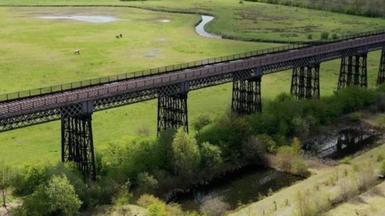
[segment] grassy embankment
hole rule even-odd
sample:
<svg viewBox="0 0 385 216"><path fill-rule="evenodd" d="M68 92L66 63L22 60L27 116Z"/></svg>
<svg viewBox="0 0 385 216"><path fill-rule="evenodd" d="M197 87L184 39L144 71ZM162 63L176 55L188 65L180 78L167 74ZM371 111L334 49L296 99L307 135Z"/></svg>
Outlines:
<svg viewBox="0 0 385 216"><path fill-rule="evenodd" d="M274 44L240 42L228 40L212 40L198 37L192 27L199 20L199 16L154 12L125 8L40 8L16 8L2 7L0 11L0 25L4 26L0 32L1 74L0 92L9 92L114 74L165 65L185 62L209 57L225 55L272 46ZM209 25L209 31L240 37L262 39L266 38L290 40L285 35L297 32L299 40L307 38L307 26L314 24L315 32L338 30L342 32L365 31L385 25L385 20L359 17L302 9L294 9L289 7L255 3L240 4L235 1L174 1L122 2L118 1L19 1L2 1L0 4L117 4L177 10L195 11L213 14L219 18ZM156 109L156 101L137 104L94 114L94 130L97 153L105 148L109 143L122 144L139 136L155 135ZM46 124L0 134L1 160L14 164L33 163L37 161L55 161L59 159L60 149L60 128L58 122ZM190 123L200 114L209 114L213 116L223 113L228 109L231 96L231 84L190 93L189 106ZM40 15L60 13L82 13L92 14L115 15L120 18L119 22L99 25L66 21L41 20L33 18ZM263 98L269 99L282 92L288 92L290 85L290 72L265 76L263 80ZM322 95L328 95L332 93L337 83L339 60L322 64L321 81ZM378 66L379 52L369 55L369 75L370 85L374 85ZM73 50L78 48L83 51L79 57L72 54ZM117 41L114 36L122 32L126 38ZM169 19L170 23L160 23L159 19ZM250 14L245 19L242 14ZM312 20L307 19L311 14Z"/></svg>

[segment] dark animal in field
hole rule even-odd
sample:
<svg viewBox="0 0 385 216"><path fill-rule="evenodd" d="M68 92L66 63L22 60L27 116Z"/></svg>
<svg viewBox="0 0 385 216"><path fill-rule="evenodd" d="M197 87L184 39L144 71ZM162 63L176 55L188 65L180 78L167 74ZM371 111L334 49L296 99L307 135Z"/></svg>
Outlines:
<svg viewBox="0 0 385 216"><path fill-rule="evenodd" d="M74 52L75 55L80 55L80 49L76 49Z"/></svg>
<svg viewBox="0 0 385 216"><path fill-rule="evenodd" d="M121 34L120 34L116 35L116 37L117 39L122 38L123 38L123 35Z"/></svg>

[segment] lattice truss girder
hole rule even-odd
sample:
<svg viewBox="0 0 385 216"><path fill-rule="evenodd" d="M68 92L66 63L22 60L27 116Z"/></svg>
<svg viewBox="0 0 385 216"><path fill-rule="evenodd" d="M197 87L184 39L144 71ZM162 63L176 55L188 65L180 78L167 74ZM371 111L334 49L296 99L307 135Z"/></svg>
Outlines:
<svg viewBox="0 0 385 216"><path fill-rule="evenodd" d="M92 122L93 102L83 102L85 103L78 104L71 106L66 107L62 109L61 127L62 133L62 161L65 162L69 161L74 162L83 175L89 178L96 179L96 169L95 160L93 139L92 128Z"/></svg>
<svg viewBox="0 0 385 216"><path fill-rule="evenodd" d="M382 48L380 63L379 67L379 71L377 80L377 84L379 85L384 83L385 81L385 47Z"/></svg>
<svg viewBox="0 0 385 216"><path fill-rule="evenodd" d="M262 108L261 97L261 76L252 78L243 80L244 79L235 80L233 81L232 98L232 111L239 114L249 114L259 112L261 112Z"/></svg>
<svg viewBox="0 0 385 216"><path fill-rule="evenodd" d="M367 53L361 53L359 54L351 55L342 57L341 62L340 72L338 85L338 89L340 89L351 86L367 87Z"/></svg>
<svg viewBox="0 0 385 216"><path fill-rule="evenodd" d="M318 63L316 64L312 64L304 66L295 67L292 74L291 93L293 95L298 99L306 99L319 98L320 96L320 87L319 76L320 64Z"/></svg>
<svg viewBox="0 0 385 216"><path fill-rule="evenodd" d="M163 131L169 129L177 129L181 127L188 132L188 111L187 102L189 86L188 83L180 83L182 84L171 86L166 87L159 90L158 101L158 111L157 128L158 134Z"/></svg>

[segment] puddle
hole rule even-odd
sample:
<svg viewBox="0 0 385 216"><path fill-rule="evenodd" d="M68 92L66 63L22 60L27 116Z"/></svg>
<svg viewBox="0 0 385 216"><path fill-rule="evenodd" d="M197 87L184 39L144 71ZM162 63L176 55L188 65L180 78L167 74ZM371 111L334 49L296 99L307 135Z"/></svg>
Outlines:
<svg viewBox="0 0 385 216"><path fill-rule="evenodd" d="M200 36L210 38L215 38L219 39L223 38L221 36L209 33L205 30L205 26L210 22L216 18L212 16L210 16L202 15L201 18L202 19L201 21L195 28L196 31Z"/></svg>
<svg viewBox="0 0 385 216"><path fill-rule="evenodd" d="M168 23L172 21L168 19L161 19L159 20L157 21L159 22L164 23Z"/></svg>
<svg viewBox="0 0 385 216"><path fill-rule="evenodd" d="M118 20L116 17L112 16L91 16L75 15L71 16L69 15L67 16L40 16L39 18L43 19L58 20L71 20L83 22L94 23L109 23Z"/></svg>

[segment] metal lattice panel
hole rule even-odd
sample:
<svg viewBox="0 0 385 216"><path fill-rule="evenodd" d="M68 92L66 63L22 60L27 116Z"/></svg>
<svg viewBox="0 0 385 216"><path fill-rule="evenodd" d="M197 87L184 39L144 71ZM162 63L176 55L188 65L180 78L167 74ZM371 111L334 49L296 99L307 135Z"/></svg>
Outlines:
<svg viewBox="0 0 385 216"><path fill-rule="evenodd" d="M6 131L11 130L17 128L21 128L38 124L46 122L48 122L60 119L60 110L58 109L47 109L49 110L45 110L33 113L29 113L16 116L8 118L0 118L0 131Z"/></svg>
<svg viewBox="0 0 385 216"><path fill-rule="evenodd" d="M158 135L162 131L169 129L177 129L183 127L188 133L188 111L187 102L188 92L188 88L185 84L181 86L176 86L164 89L161 89L159 94L158 101L158 112L157 127ZM168 94L171 92L175 92L170 89L175 88L181 90L176 94Z"/></svg>
<svg viewBox="0 0 385 216"><path fill-rule="evenodd" d="M385 81L385 47L383 47L382 50L380 62L379 71L377 80L377 84L379 85L384 83Z"/></svg>
<svg viewBox="0 0 385 216"><path fill-rule="evenodd" d="M74 162L83 175L92 179L96 179L96 169L95 160L93 139L92 128L92 115L93 105L91 101L87 103L77 104L69 107L63 108L62 113L61 123L62 145L62 161L65 162L69 161Z"/></svg>
<svg viewBox="0 0 385 216"><path fill-rule="evenodd" d="M320 90L319 75L320 65L318 64L314 64L312 65L302 66L294 68L292 73L291 94L293 95L298 99L306 99L319 98L320 96Z"/></svg>
<svg viewBox="0 0 385 216"><path fill-rule="evenodd" d="M261 103L261 76L253 78L244 80L242 79L233 81L232 102L232 111L239 114L249 114L259 112L261 112L262 108Z"/></svg>
<svg viewBox="0 0 385 216"><path fill-rule="evenodd" d="M352 56L348 56L342 57L340 71L338 86L338 89L342 89L346 87L352 86L367 87L367 53L362 53L364 54L359 54Z"/></svg>

